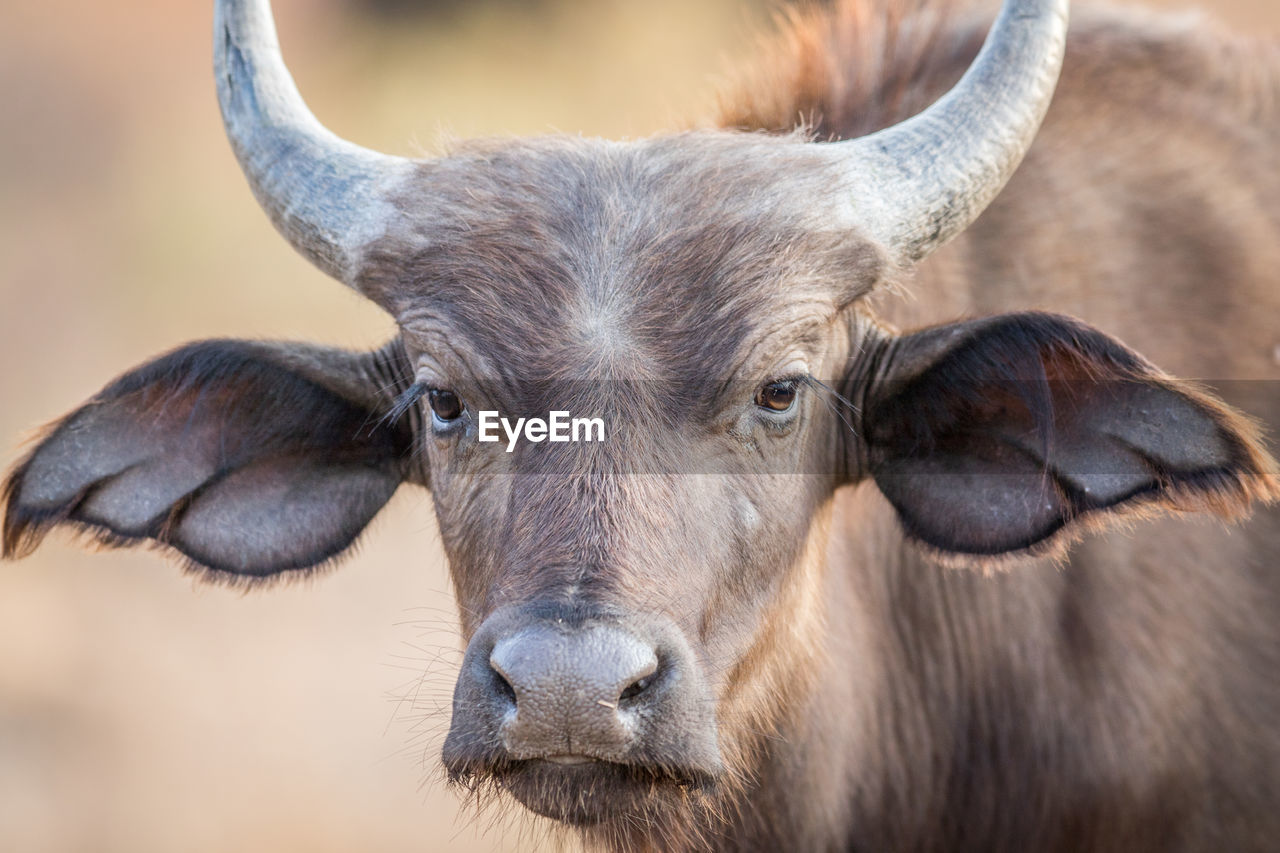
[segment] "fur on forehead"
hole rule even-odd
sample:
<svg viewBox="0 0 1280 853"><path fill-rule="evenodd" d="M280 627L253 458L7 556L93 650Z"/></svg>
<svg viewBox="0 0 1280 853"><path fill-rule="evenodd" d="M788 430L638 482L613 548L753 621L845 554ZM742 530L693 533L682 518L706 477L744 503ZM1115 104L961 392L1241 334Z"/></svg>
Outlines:
<svg viewBox="0 0 1280 853"><path fill-rule="evenodd" d="M516 361L537 372L555 372L582 342L597 339L622 348L601 361L621 355L632 369L651 362L655 374L672 375L683 364L722 364L743 348L754 331L799 316L830 316L866 293L884 275L884 253L855 232L830 227L830 195L837 181L811 154L802 138L706 132L627 142L562 137L464 144L446 158L424 163L394 203L404 216L388 235L368 247L361 288L408 326L421 317L437 318L466 335L499 363Z"/></svg>

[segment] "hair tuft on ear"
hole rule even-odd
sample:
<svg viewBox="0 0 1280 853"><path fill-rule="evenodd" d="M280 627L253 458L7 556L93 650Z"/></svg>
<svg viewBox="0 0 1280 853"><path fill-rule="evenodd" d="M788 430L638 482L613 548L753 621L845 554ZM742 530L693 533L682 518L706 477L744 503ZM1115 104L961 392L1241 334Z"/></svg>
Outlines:
<svg viewBox="0 0 1280 853"><path fill-rule="evenodd" d="M306 345L209 340L184 347L128 373L38 436L34 449L12 470L0 491L4 509L2 552L7 559L28 555L52 528L62 526L101 547L151 546L179 556L185 568L221 583L252 586L269 577L304 577L341 560L402 481L413 477L414 419L382 417L392 397L407 381L398 341L375 353L351 353Z"/></svg>
<svg viewBox="0 0 1280 853"><path fill-rule="evenodd" d="M1161 512L1207 512L1229 520L1243 516L1253 504L1280 498L1280 478L1255 423L1194 384L1170 378L1115 340L1070 318L1030 312L937 327L892 341L888 378L872 392L864 420L872 477L897 510L907 535L949 562L988 563L999 556L1053 551L1098 526Z"/></svg>

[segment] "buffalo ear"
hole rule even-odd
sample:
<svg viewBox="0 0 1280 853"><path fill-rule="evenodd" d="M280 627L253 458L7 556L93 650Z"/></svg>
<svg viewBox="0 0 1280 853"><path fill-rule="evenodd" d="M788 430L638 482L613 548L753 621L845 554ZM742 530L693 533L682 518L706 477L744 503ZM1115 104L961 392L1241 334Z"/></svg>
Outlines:
<svg viewBox="0 0 1280 853"><path fill-rule="evenodd" d="M112 547L151 542L177 551L194 567L212 570L225 578L252 578L311 568L331 560L348 548L407 476L413 438L408 418L384 420L397 386L406 385L406 362L398 341L375 353L354 354L320 347L224 340L194 343L129 372L52 427L4 483L3 556L18 557L34 549L52 526L69 525Z"/></svg>
<svg viewBox="0 0 1280 853"><path fill-rule="evenodd" d="M948 556L969 558L1045 549L1096 521L1138 509L1206 510L1230 517L1244 512L1252 499L1275 499L1280 492L1274 461L1263 451L1255 425L1200 389L1166 377L1132 351L1098 331L1068 317L1025 312L936 327L894 339L883 347L880 384L869 389L863 419L866 460L875 482L896 509L909 536Z"/></svg>

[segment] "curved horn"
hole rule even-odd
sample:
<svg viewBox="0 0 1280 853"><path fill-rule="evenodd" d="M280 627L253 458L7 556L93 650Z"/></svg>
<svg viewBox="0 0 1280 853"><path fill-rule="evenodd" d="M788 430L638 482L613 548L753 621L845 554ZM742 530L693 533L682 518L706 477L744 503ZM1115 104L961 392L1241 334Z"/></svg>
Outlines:
<svg viewBox="0 0 1280 853"><path fill-rule="evenodd" d="M305 105L281 57L268 0L217 0L215 8L215 70L218 95L225 127L236 156L258 200L280 232L312 263L341 281L352 285L357 274L361 247L382 234L394 212L387 200L387 191L411 166L413 161L373 152L341 139L322 126Z"/></svg>
<svg viewBox="0 0 1280 853"><path fill-rule="evenodd" d="M890 128L853 140L820 146L841 162L838 167L849 177L855 194L851 201L856 225L890 249L899 262L911 263L920 260L968 226L998 194L1026 153L1050 103L1062 63L1068 19L1068 0L1007 0L973 65L952 90L925 112Z"/></svg>

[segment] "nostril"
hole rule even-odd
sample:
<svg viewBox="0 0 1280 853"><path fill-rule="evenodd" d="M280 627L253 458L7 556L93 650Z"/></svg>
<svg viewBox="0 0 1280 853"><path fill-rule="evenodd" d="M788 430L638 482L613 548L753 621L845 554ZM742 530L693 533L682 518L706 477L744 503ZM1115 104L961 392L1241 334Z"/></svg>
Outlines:
<svg viewBox="0 0 1280 853"><path fill-rule="evenodd" d="M513 687L504 675L496 669L491 667L491 671L493 675L497 694L508 704L513 707L517 704L516 694Z"/></svg>
<svg viewBox="0 0 1280 853"><path fill-rule="evenodd" d="M635 681L624 689L619 697L620 701L627 701L635 698L649 687L653 680L654 676L650 675L641 678Z"/></svg>
<svg viewBox="0 0 1280 853"><path fill-rule="evenodd" d="M657 681L663 678L666 671L666 666L663 660L651 655L645 665L632 672L636 676L621 692L618 699L619 703L630 702L636 700L648 690L650 690Z"/></svg>

